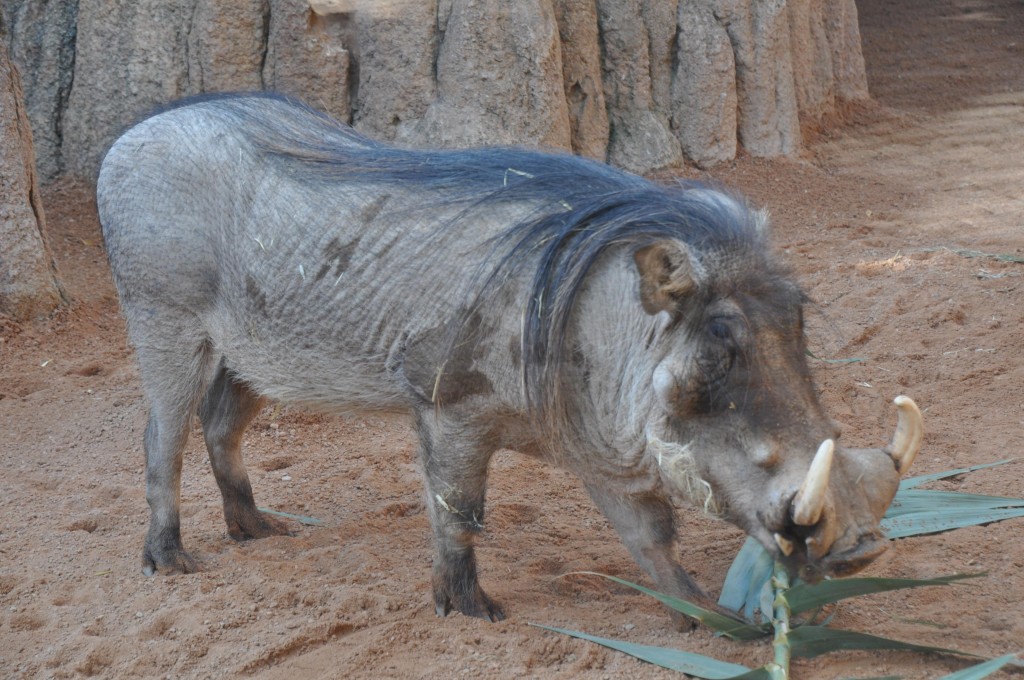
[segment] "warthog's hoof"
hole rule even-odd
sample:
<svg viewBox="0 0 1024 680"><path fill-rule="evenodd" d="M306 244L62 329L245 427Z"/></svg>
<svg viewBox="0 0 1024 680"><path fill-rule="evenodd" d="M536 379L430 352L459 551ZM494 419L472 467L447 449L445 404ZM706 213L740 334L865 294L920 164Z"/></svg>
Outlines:
<svg viewBox="0 0 1024 680"><path fill-rule="evenodd" d="M198 563L192 556L182 549L165 550L158 554L147 546L144 552L142 562L142 571L147 576L153 576L159 571L169 573L196 573L199 569Z"/></svg>
<svg viewBox="0 0 1024 680"><path fill-rule="evenodd" d="M458 596L434 591L436 615L443 617L455 609L465 615L488 620L492 622L500 621L505 619L505 614L501 606L488 597L478 586L473 593L463 593Z"/></svg>
<svg viewBox="0 0 1024 680"><path fill-rule="evenodd" d="M755 623L745 619L742 614L722 606L705 595L689 595L682 598L707 610L742 624L750 624ZM675 628L680 632L688 632L700 627L700 621L672 609L670 615Z"/></svg>
<svg viewBox="0 0 1024 680"><path fill-rule="evenodd" d="M142 562L142 570L145 575L152 576L159 571L174 573L193 573L199 570L198 562L183 549L179 529L175 527L158 528L155 524L151 524L145 540Z"/></svg>
<svg viewBox="0 0 1024 680"><path fill-rule="evenodd" d="M293 534L287 523L257 510L234 513L226 518L229 536L236 541L265 538L270 536L285 535L289 536Z"/></svg>

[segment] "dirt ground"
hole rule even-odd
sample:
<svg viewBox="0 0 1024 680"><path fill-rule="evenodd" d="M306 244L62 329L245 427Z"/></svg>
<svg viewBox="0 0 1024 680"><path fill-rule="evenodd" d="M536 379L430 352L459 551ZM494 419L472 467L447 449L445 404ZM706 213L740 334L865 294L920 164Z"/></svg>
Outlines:
<svg viewBox="0 0 1024 680"><path fill-rule="evenodd" d="M89 188L65 182L45 190L49 237L73 303L50 319L22 326L0 319L0 677L335 678L663 678L680 676L613 652L531 627L531 622L697 652L757 667L771 657L768 643L735 644L701 630L679 633L654 601L600 580L562 575L587 569L645 581L623 547L572 476L508 452L493 462L488 524L479 549L482 582L511 616L495 625L457 615L436 619L429 596L431 548L414 446L406 421L379 417L333 418L270 407L254 423L244 442L257 499L263 506L320 518L326 527L295 526L296 535L240 544L228 539L201 438L194 435L187 454L183 493L183 535L204 569L194 575L147 578L140 574L140 549L148 518L143 489L141 439L146 411L104 256ZM890 400L905 392L924 409L928 434L915 470L921 473L1018 456L1024 448L1024 266L978 253L1024 256L1024 7L1019 0L866 0L858 3L874 104L822 125L802 157L786 160L741 159L706 175L740 190L773 213L776 243L814 301L808 338L817 357L864 358L855 364L813 363L826 407L845 427L844 442L868 446L886 440L896 418ZM1024 519L898 542L866 573L907 578L984 571L989 575L968 585L862 598L836 610L834 625L992 656L1024 648ZM852 652L794 664L794 678L841 678L891 675L931 679L965 666L959 659L905 654ZM743 534L694 511L681 515L682 563L716 593ZM938 488L1024 496L1023 461L938 484Z"/></svg>

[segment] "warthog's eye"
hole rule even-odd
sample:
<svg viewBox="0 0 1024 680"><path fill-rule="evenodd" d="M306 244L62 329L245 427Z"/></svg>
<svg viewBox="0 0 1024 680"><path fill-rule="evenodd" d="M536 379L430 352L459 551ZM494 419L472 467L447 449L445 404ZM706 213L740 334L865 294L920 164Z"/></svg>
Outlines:
<svg viewBox="0 0 1024 680"><path fill-rule="evenodd" d="M743 339L746 327L742 319L733 317L716 316L708 320L706 327L706 332L712 344L721 349L733 359L743 343Z"/></svg>
<svg viewBox="0 0 1024 680"><path fill-rule="evenodd" d="M707 329L709 334L713 337L731 344L734 340L732 331L727 323L721 319L712 319L709 323Z"/></svg>
<svg viewBox="0 0 1024 680"><path fill-rule="evenodd" d="M723 317L713 317L707 323L705 330L708 340L705 352L698 362L706 385L713 389L725 379L734 365L739 349L738 324L736 320Z"/></svg>

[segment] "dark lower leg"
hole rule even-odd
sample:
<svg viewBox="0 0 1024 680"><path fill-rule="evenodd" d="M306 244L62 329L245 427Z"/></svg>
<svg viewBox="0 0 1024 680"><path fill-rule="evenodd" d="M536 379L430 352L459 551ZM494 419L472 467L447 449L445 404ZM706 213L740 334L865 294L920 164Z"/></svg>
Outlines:
<svg viewBox="0 0 1024 680"><path fill-rule="evenodd" d="M146 456L146 497L151 510L151 518L144 546L142 564L143 572L151 576L161 569L173 572L191 573L197 570L196 561L183 549L180 531L180 487L183 449L187 438L187 428L166 414L161 418L154 407L150 414L144 438L144 445Z"/></svg>
<svg viewBox="0 0 1024 680"><path fill-rule="evenodd" d="M490 454L477 438L468 436L472 429L462 424L450 424L439 420L435 413L420 417L419 427L422 460L426 477L427 500L436 549L433 572L433 595L437 614L443 616L454 610L464 614L496 621L505 618L501 607L489 598L479 584L473 543L483 526L487 468Z"/></svg>
<svg viewBox="0 0 1024 680"><path fill-rule="evenodd" d="M264 401L244 383L238 382L222 362L217 371L200 408L204 437L215 478L222 495L224 515L229 534L235 541L290 533L283 522L266 515L257 509L250 481L241 455L241 441L246 428L262 407Z"/></svg>
<svg viewBox="0 0 1024 680"><path fill-rule="evenodd" d="M467 615L497 621L503 620L505 616L502 608L483 591L478 582L476 561L474 550L471 544L464 548L440 549L435 560L433 575L433 591L436 613L442 617L455 610Z"/></svg>

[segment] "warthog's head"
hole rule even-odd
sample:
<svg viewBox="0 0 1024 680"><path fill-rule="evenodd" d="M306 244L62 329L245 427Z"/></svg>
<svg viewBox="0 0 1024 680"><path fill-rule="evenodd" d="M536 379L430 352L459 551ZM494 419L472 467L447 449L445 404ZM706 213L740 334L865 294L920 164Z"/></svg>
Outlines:
<svg viewBox="0 0 1024 680"><path fill-rule="evenodd" d="M654 316L658 326L650 341L654 367L651 376L656 414L647 432L647 453L657 459L662 480L671 495L697 502L737 524L777 557L811 581L828 574L845 575L861 569L886 549L879 523L895 495L901 474L910 467L922 440L921 414L910 398L897 397L898 426L889 446L876 449L847 449L836 444L839 433L818 402L807 365L801 292L756 248L698 250L674 240L662 240L637 250L634 257L641 276L641 296L645 311Z"/></svg>

